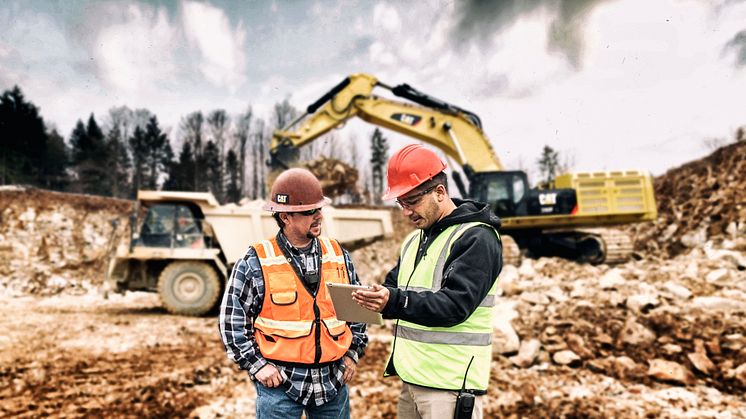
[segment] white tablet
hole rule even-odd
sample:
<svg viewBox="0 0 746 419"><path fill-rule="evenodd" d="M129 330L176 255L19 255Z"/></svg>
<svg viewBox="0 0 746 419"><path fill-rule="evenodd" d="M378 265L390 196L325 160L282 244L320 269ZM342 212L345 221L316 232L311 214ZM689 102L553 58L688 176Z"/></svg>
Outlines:
<svg viewBox="0 0 746 419"><path fill-rule="evenodd" d="M368 310L360 305L352 299L352 292L356 290L372 290L371 286L330 283L327 283L328 290L333 303L337 318L344 321L366 323L379 325L383 325L383 320L380 313Z"/></svg>

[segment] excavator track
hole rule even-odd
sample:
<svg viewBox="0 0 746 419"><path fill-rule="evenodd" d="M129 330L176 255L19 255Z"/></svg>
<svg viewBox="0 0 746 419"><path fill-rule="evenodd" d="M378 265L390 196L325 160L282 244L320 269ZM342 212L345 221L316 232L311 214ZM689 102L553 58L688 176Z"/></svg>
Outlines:
<svg viewBox="0 0 746 419"><path fill-rule="evenodd" d="M608 264L613 264L624 263L630 260L634 248L632 240L630 236L621 230L608 228L593 228L589 229L575 230L585 236L581 240L597 240L601 245L602 253L588 261L595 264L603 263Z"/></svg>
<svg viewBox="0 0 746 419"><path fill-rule="evenodd" d="M521 260L522 256L519 248L517 244L513 238L509 236L505 235L501 235L502 247L503 265L509 265L518 266L521 264Z"/></svg>

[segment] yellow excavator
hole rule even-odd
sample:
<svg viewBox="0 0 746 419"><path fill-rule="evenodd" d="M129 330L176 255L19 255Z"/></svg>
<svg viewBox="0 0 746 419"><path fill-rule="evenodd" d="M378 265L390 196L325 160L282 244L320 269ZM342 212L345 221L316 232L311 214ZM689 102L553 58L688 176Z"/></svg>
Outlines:
<svg viewBox="0 0 746 419"><path fill-rule="evenodd" d="M657 215L651 177L646 171L628 170L567 174L559 175L548 189L531 189L525 172L505 170L483 130L480 118L473 113L423 93L406 84L390 87L369 74L352 74L309 106L305 113L280 130L274 132L270 147L270 165L276 168L289 167L299 156L299 148L354 117L417 139L438 148L460 165L469 185L464 182L458 171L453 170L453 179L462 197L489 203L501 220L505 263L518 264L522 256L558 256L595 264L624 262L629 259L633 249L631 238L622 231L607 227L654 220ZM407 101L396 100L373 95L374 88L382 88Z"/></svg>

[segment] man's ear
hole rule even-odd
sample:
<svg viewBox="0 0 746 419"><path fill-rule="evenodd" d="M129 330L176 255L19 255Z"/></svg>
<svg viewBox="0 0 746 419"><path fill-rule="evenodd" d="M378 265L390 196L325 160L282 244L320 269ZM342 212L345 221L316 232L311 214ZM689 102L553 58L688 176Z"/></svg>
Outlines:
<svg viewBox="0 0 746 419"><path fill-rule="evenodd" d="M279 217L282 222L286 224L288 223L289 216L288 213L279 213Z"/></svg>
<svg viewBox="0 0 746 419"><path fill-rule="evenodd" d="M447 193L444 185L440 184L436 187L436 194L438 202L443 202L447 196Z"/></svg>

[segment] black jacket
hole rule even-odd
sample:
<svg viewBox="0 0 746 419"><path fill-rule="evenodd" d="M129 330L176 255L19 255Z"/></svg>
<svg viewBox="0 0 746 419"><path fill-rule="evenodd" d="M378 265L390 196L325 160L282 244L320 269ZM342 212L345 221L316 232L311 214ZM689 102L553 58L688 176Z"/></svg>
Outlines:
<svg viewBox="0 0 746 419"><path fill-rule="evenodd" d="M484 225L468 229L453 245L451 252L445 264L443 273L449 272L444 278L441 290L434 292L427 291L423 292L407 291L397 288L397 277L399 273L400 262L387 274L384 284L390 291L389 299L382 312L384 318L399 319L430 327L450 327L465 321L474 311L486 296L502 268L501 244L494 233ZM488 205L474 201L454 199L457 207L453 212L426 230L420 231L420 247L417 254L418 263L436 236L449 226L478 221L491 225L497 230L500 226L500 219L491 212Z"/></svg>

